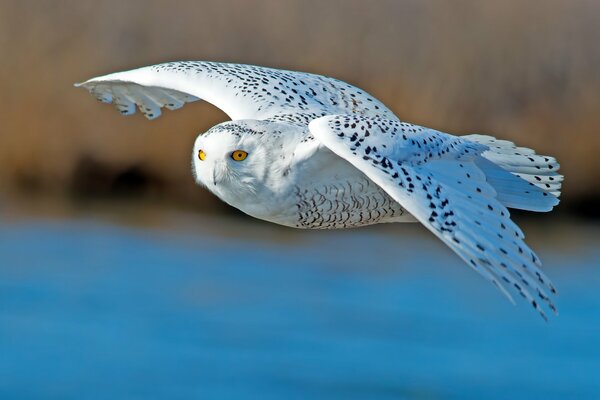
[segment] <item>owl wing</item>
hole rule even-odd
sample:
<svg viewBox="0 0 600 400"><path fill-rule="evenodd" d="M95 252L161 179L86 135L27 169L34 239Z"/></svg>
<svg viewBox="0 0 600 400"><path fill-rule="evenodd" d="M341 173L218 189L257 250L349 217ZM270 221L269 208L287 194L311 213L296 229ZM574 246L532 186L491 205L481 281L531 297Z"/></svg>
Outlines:
<svg viewBox="0 0 600 400"><path fill-rule="evenodd" d="M397 118L383 104L367 93L347 83L331 78L313 74L280 70L250 65L206 62L184 61L159 64L97 77L76 85L85 88L99 100L105 103L113 103L123 115L134 114L137 107L149 120L159 117L163 107L173 110L181 107L186 103L202 99L220 108L232 119L269 119L304 125L316 117L333 114L356 114L375 117Z"/></svg>
<svg viewBox="0 0 600 400"><path fill-rule="evenodd" d="M321 117L310 123L309 129L321 144L351 163L385 191L456 253L471 267L490 281L512 300L503 284L510 286L529 302L545 318L545 314L538 300L542 301L556 313L556 309L544 288L555 294L555 289L540 269L539 259L525 243L522 231L512 222L508 210L497 200L495 189L486 181L486 177L475 161L488 147L484 145L433 130L393 120L347 115Z"/></svg>

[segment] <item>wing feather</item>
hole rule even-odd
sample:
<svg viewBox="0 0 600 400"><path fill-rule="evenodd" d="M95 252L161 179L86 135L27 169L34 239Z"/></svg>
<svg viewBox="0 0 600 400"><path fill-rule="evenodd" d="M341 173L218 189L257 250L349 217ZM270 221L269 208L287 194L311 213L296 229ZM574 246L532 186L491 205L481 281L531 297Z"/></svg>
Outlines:
<svg viewBox="0 0 600 400"><path fill-rule="evenodd" d="M136 106L150 119L158 118L161 108L177 109L186 103L202 99L220 108L232 119L274 119L304 125L314 118L329 114L350 113L375 117L397 118L382 103L364 91L342 81L314 74L280 70L249 65L206 62L183 61L160 64L97 77L76 85L83 87L102 102L109 103L114 102L120 112L126 115L134 114Z"/></svg>
<svg viewBox="0 0 600 400"><path fill-rule="evenodd" d="M546 319L546 315L539 302L544 303L555 313L557 309L543 287L555 294L555 289L539 268L539 260L524 242L522 231L511 221L509 211L496 198L497 194L475 162L482 152L486 151L486 146L429 129L395 121L348 115L338 115L320 118L310 123L309 129L321 143L362 171L454 251L472 268L489 280L510 298L503 285L507 285L525 299Z"/></svg>

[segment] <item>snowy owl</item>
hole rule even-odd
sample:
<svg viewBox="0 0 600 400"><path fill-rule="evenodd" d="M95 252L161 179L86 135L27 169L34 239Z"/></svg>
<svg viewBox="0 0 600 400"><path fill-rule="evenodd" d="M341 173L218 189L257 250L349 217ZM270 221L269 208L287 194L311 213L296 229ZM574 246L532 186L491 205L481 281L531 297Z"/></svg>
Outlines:
<svg viewBox="0 0 600 400"><path fill-rule="evenodd" d="M522 231L511 220L507 208L542 212L551 210L559 201L562 176L557 173L559 165L554 158L535 154L533 150L516 146L510 142L483 135L456 136L401 121L382 103L364 91L345 82L319 75L238 64L184 61L160 64L94 78L79 84L102 102L111 103L124 115L134 114L136 107L149 119L160 117L163 106L173 111L187 103L202 99L222 109L232 120L217 125L197 137L193 149L192 171L195 179L223 201L253 217L291 227L311 229L349 228L381 223L419 221L474 269L512 300L506 285L523 297L546 319L542 304L557 313L548 293L556 294L554 286L541 270L539 259L525 243Z"/></svg>

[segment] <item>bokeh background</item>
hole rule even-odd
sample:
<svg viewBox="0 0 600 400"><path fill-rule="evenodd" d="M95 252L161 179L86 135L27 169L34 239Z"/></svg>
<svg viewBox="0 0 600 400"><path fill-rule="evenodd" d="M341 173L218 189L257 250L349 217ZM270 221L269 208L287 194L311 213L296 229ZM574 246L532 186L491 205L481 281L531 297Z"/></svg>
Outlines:
<svg viewBox="0 0 600 400"><path fill-rule="evenodd" d="M600 397L600 277L599 218L600 200L600 2L594 0L496 1L458 0L326 0L222 0L34 1L0 0L0 299L0 398L529 398ZM72 84L101 74L171 60L204 60L247 63L324 74L348 81L376 95L402 119L455 134L487 133L557 157L566 176L561 204L551 215L516 215L561 291L561 315L546 326L524 304L513 308L418 225L376 227L344 232L300 232L249 220L193 184L189 166L195 136L227 117L209 104L195 103L150 122L138 114L127 119Z"/></svg>

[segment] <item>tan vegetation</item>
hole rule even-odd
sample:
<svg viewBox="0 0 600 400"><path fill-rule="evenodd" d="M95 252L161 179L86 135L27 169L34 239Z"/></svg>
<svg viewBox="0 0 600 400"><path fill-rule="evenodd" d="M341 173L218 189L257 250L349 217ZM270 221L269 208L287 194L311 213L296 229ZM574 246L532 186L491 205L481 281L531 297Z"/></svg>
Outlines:
<svg viewBox="0 0 600 400"><path fill-rule="evenodd" d="M194 104L150 122L139 116L124 118L108 106L97 104L85 91L73 88L72 83L100 74L163 61L187 59L240 62L321 73L349 81L376 95L403 119L453 133L489 133L558 157L566 177L563 202L599 194L600 160L600 2L592 0L499 1L391 0L362 1L272 0L251 1L243 0L175 1L157 0L101 1L4 1L0 2L0 88L2 95L0 114L0 185L7 191L15 188L63 193L110 194L130 184L145 192L212 205L212 198L194 186L189 169L190 149L196 135L226 117L207 104Z"/></svg>

